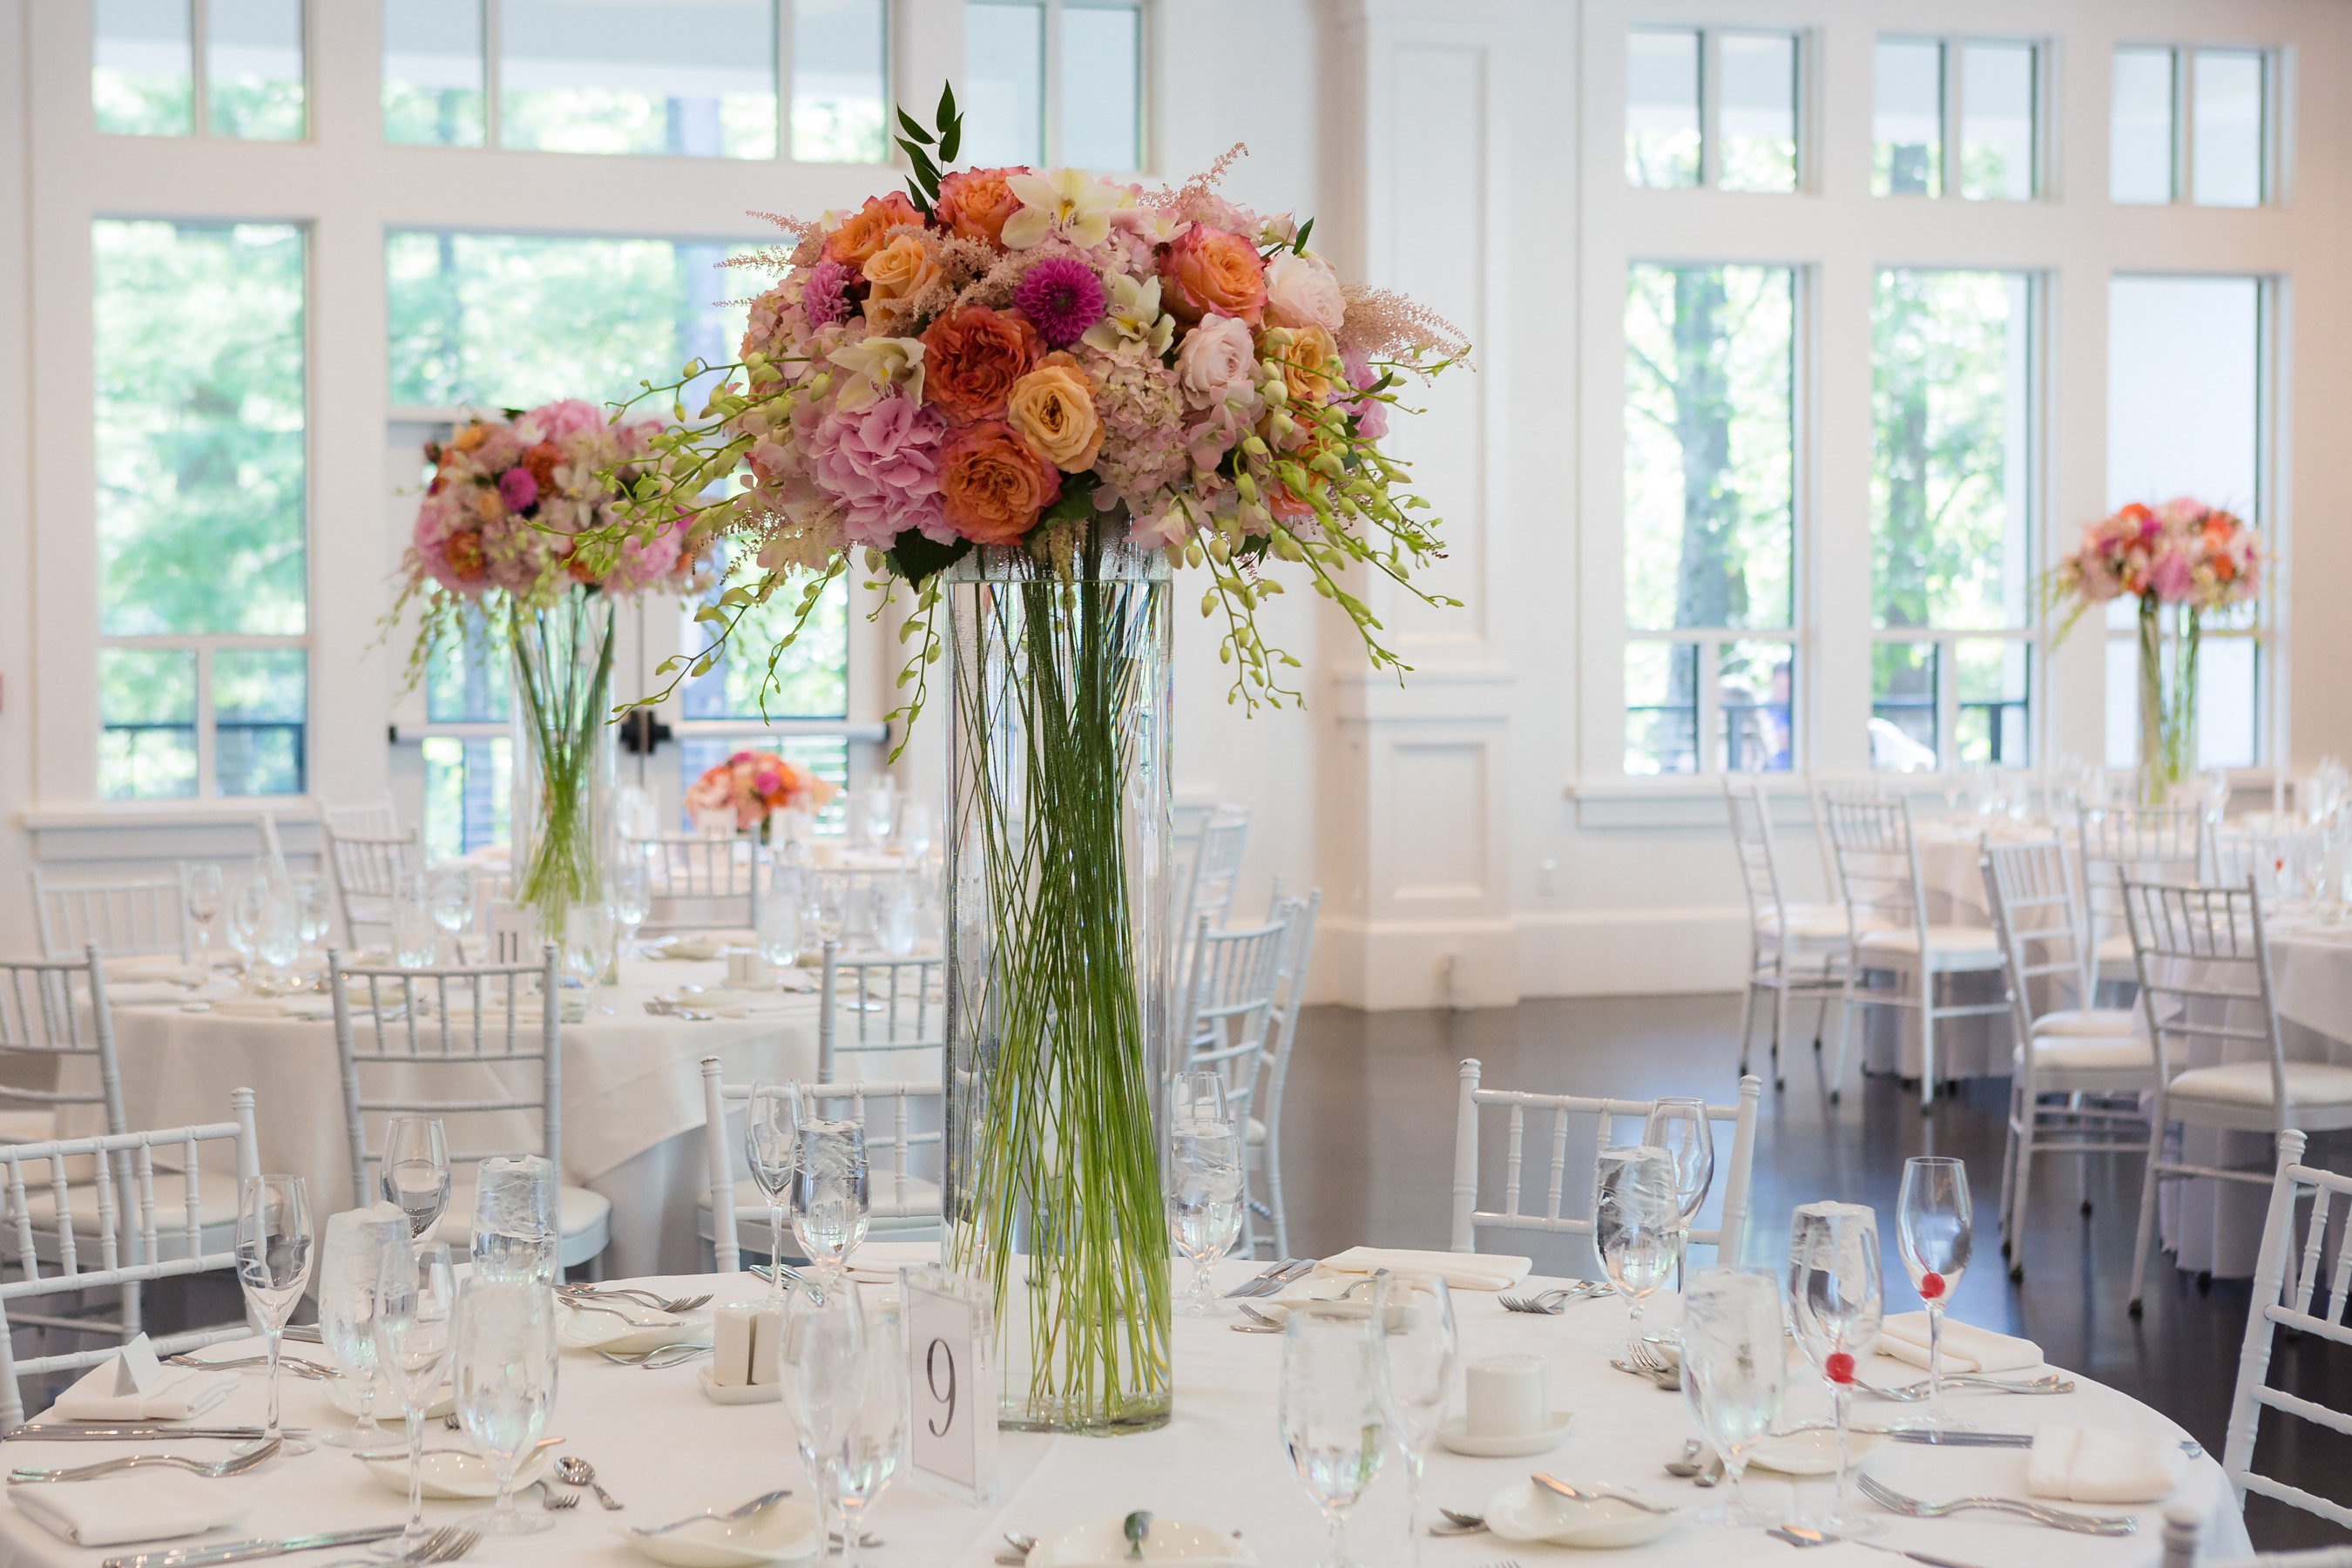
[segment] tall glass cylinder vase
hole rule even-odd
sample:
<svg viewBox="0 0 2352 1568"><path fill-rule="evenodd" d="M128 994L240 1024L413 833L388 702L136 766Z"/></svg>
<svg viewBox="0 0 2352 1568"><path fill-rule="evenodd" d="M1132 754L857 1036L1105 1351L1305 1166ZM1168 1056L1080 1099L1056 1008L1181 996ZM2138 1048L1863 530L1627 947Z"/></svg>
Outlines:
<svg viewBox="0 0 2352 1568"><path fill-rule="evenodd" d="M613 601L602 593L572 587L545 608L518 607L515 613L512 699L512 900L533 910L541 941L564 943L573 908L602 900L604 851L614 811L616 731L609 721L614 642Z"/></svg>
<svg viewBox="0 0 2352 1568"><path fill-rule="evenodd" d="M1003 1424L1016 1429L1106 1434L1157 1428L1171 1418L1171 1264L1162 1180L1166 1078L1175 1029L1170 857L1171 581L1165 556L1125 544L1125 516L1108 513L1070 553L1064 573L1017 549L976 550L945 574L950 629L949 825L946 837L949 1101L944 1262L993 1289Z"/></svg>
<svg viewBox="0 0 2352 1568"><path fill-rule="evenodd" d="M2153 594L2141 596L2138 614L2139 716L2139 795L2142 805L2163 805L2174 787L2186 782L2196 769L2198 753L2198 692L2200 615L2196 606L2178 605L2178 629L2169 640L2171 658L2168 660L2164 605Z"/></svg>

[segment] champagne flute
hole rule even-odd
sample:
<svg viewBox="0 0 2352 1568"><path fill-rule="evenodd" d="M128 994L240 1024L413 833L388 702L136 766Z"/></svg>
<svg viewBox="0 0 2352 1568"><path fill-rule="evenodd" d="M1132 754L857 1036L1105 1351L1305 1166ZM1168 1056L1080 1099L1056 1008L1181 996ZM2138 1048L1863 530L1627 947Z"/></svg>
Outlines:
<svg viewBox="0 0 2352 1568"><path fill-rule="evenodd" d="M433 1228L450 1202L451 1169L443 1121L437 1117L395 1116L388 1122L380 1177L382 1195L400 1208L407 1217L411 1240L422 1237Z"/></svg>
<svg viewBox="0 0 2352 1568"><path fill-rule="evenodd" d="M1715 1165L1714 1140L1706 1100L1697 1098L1664 1097L1654 1101L1644 1126L1643 1143L1666 1149L1674 1163L1682 1225L1675 1253L1675 1278L1678 1289L1684 1278L1689 1225L1705 1203L1710 1190Z"/></svg>
<svg viewBox="0 0 2352 1568"><path fill-rule="evenodd" d="M856 1417L833 1458L835 1498L841 1517L844 1568L856 1568L865 1516L881 1496L895 1473L907 1435L906 1359L901 1316L896 1307L885 1307L866 1318L865 1384ZM853 1285L845 1291L854 1300L857 1292Z"/></svg>
<svg viewBox="0 0 2352 1568"><path fill-rule="evenodd" d="M619 947L622 956L635 957L635 946L637 931L650 912L650 884L646 867L641 858L631 854L614 868L611 883L614 915L619 929Z"/></svg>
<svg viewBox="0 0 2352 1568"><path fill-rule="evenodd" d="M374 1401L383 1378L376 1361L373 1331L376 1291L384 1251L395 1234L402 1244L407 1243L405 1221L360 1208L331 1215L326 1225L320 1276L319 1322L322 1346L359 1405L353 1426L323 1436L320 1441L339 1447L365 1448L383 1440L385 1434L374 1418Z"/></svg>
<svg viewBox="0 0 2352 1568"><path fill-rule="evenodd" d="M1704 1268L1692 1277L1685 1295L1681 1379L1685 1403L1695 1424L1722 1461L1732 1487L1729 1501L1697 1517L1700 1523L1738 1528L1777 1525L1780 1516L1751 1506L1744 1494L1744 1472L1754 1448L1768 1436L1780 1414L1785 1394L1787 1362L1783 1309L1779 1282L1769 1268L1759 1265Z"/></svg>
<svg viewBox="0 0 2352 1568"><path fill-rule="evenodd" d="M1408 1531L1412 1562L1418 1564L1421 1552L1422 1483L1427 1448L1435 1437L1452 1399L1460 1363L1458 1334L1448 1286L1443 1277L1402 1275L1385 1280L1385 1413L1405 1463L1409 1499Z"/></svg>
<svg viewBox="0 0 2352 1568"><path fill-rule="evenodd" d="M1220 1121L1192 1121L1172 1125L1170 1134L1170 1174L1168 1200L1173 1240L1196 1270L1192 1286L1179 1297L1174 1310L1182 1316L1204 1318L1222 1315L1211 1287L1210 1266L1234 1244L1242 1228L1244 1184L1241 1141L1229 1125Z"/></svg>
<svg viewBox="0 0 2352 1568"><path fill-rule="evenodd" d="M249 986L256 950L256 933L262 919L262 907L266 898L263 883L258 878L243 882L227 902L226 927L229 945L236 954L243 984Z"/></svg>
<svg viewBox="0 0 2352 1568"><path fill-rule="evenodd" d="M772 1296L780 1302L786 1293L786 1280L782 1262L784 1232L798 1154L799 1100L797 1085L765 1083L754 1085L746 1109L745 1146L748 1169L767 1201L771 1221Z"/></svg>
<svg viewBox="0 0 2352 1568"><path fill-rule="evenodd" d="M297 1175L266 1174L246 1178L242 1184L236 1244L238 1277L250 1313L264 1327L268 1365L266 1442L280 1442L280 1356L283 1329L310 1277L314 1235L305 1178ZM289 1453L310 1452L310 1444L297 1441L287 1445Z"/></svg>
<svg viewBox="0 0 2352 1568"><path fill-rule="evenodd" d="M1383 1324L1387 1280L1376 1284L1369 1314L1360 1301L1306 1304L1294 1309L1287 1317L1278 1394L1278 1429L1300 1484L1323 1512L1328 1528L1328 1552L1322 1568L1350 1568L1345 1531L1348 1512L1371 1485L1384 1462L1389 1443Z"/></svg>
<svg viewBox="0 0 2352 1568"><path fill-rule="evenodd" d="M1636 1346L1641 1341L1641 1319L1649 1297L1663 1285L1678 1248L1682 1224L1677 1176L1672 1157L1664 1149L1645 1144L1611 1146L1600 1150L1596 1161L1592 1221L1594 1244L1605 1274L1633 1310L1623 1358L1638 1363Z"/></svg>
<svg viewBox="0 0 2352 1568"><path fill-rule="evenodd" d="M214 925L223 916L225 899L221 868L215 863L199 863L187 867L185 897L188 914L195 928L196 963L209 983Z"/></svg>
<svg viewBox="0 0 2352 1568"><path fill-rule="evenodd" d="M409 1464L409 1517L404 1532L374 1546L375 1554L388 1559L412 1555L428 1535L422 1516L422 1457L424 1415L438 1394L450 1358L456 1293L448 1247L437 1243L420 1247L397 1236L386 1246L377 1292L374 1328L378 1363L399 1398L405 1423Z"/></svg>
<svg viewBox="0 0 2352 1568"><path fill-rule="evenodd" d="M867 1230L870 1201L868 1160L863 1127L856 1121L807 1119L801 1121L793 1180L793 1231L804 1256L821 1268L843 1269Z"/></svg>
<svg viewBox="0 0 2352 1568"><path fill-rule="evenodd" d="M514 1499L515 1476L522 1459L544 1432L556 1392L559 1354L553 1292L532 1276L492 1272L472 1275L459 1291L452 1355L455 1404L465 1431L490 1463L497 1477L498 1495L491 1510L468 1521L471 1528L493 1535L519 1535L551 1529L554 1517L543 1510L518 1510Z"/></svg>
<svg viewBox="0 0 2352 1568"><path fill-rule="evenodd" d="M1925 1305L1929 1327L1928 1364L1929 1399L1910 1424L1935 1429L1965 1429L1972 1424L1955 1419L1944 1404L1940 1358L1940 1333L1944 1314L1970 1259L1972 1242L1972 1205L1964 1162L1953 1157L1920 1156L1907 1159L1898 1198L1897 1231L1898 1253L1914 1287Z"/></svg>
<svg viewBox="0 0 2352 1568"><path fill-rule="evenodd" d="M784 1300L781 1351L782 1394L794 1426L800 1458L818 1496L820 1527L829 1531L835 1514L835 1494L841 1471L835 1463L864 1405L869 1366L864 1316L856 1286L845 1280L826 1287L792 1291Z"/></svg>
<svg viewBox="0 0 2352 1568"><path fill-rule="evenodd" d="M1848 1426L1851 1395L1859 1360L1872 1352L1879 1336L1883 1316L1883 1289L1875 1215L1868 1205L1823 1201L1799 1206L1793 1220L1788 1289L1790 1311L1801 1346L1829 1384L1834 1411L1838 1459L1835 1511L1825 1519L1808 1521L1828 1532L1856 1537L1881 1534L1886 1527L1880 1518L1852 1513L1848 1495L1850 1471Z"/></svg>

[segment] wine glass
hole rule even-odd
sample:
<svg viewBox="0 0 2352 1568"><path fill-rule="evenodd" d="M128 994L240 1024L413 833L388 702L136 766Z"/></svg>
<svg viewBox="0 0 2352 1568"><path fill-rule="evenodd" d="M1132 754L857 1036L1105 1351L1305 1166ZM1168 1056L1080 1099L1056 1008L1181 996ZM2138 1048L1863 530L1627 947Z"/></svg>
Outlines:
<svg viewBox="0 0 2352 1568"><path fill-rule="evenodd" d="M249 978L256 954L256 933L261 921L266 892L262 879L255 878L241 883L227 903L226 926L228 943L237 956L239 971Z"/></svg>
<svg viewBox="0 0 2352 1568"><path fill-rule="evenodd" d="M785 1294L785 1278L782 1259L786 1216L791 1201L798 1152L799 1098L796 1085L764 1083L753 1087L747 1107L745 1123L746 1164L767 1202L771 1219L772 1295L780 1301Z"/></svg>
<svg viewBox="0 0 2352 1568"><path fill-rule="evenodd" d="M554 1517L544 1510L520 1510L513 1500L515 1476L522 1458L543 1435L555 1395L559 1357L554 1294L532 1276L478 1272L465 1282L459 1293L452 1356L455 1405L465 1431L493 1468L499 1490L492 1510L467 1521L470 1528L492 1535L532 1534L551 1528Z"/></svg>
<svg viewBox="0 0 2352 1568"><path fill-rule="evenodd" d="M1899 1257L1927 1312L1929 1399L1910 1424L1936 1429L1966 1429L1970 1424L1954 1418L1943 1403L1939 1341L1944 1314L1970 1259L1972 1242L1972 1205L1964 1162L1953 1157L1920 1156L1907 1159L1898 1198L1897 1236Z"/></svg>
<svg viewBox="0 0 2352 1568"><path fill-rule="evenodd" d="M830 1269L842 1269L866 1232L870 1207L868 1160L863 1127L856 1121L806 1119L801 1121L793 1180L793 1229L803 1252L814 1265Z"/></svg>
<svg viewBox="0 0 2352 1568"><path fill-rule="evenodd" d="M874 897L877 904L876 921L879 944L892 957L904 958L912 954L919 942L921 913L919 895L909 874L894 874L877 879Z"/></svg>
<svg viewBox="0 0 2352 1568"><path fill-rule="evenodd" d="M224 912L225 895L221 868L214 863L191 864L186 869L185 898L188 916L194 925L197 966L210 978L213 928Z"/></svg>
<svg viewBox="0 0 2352 1568"><path fill-rule="evenodd" d="M297 1175L267 1174L245 1178L242 1184L236 1244L238 1277L249 1311L265 1330L268 1367L268 1416L263 1442L284 1442L280 1428L280 1352L284 1326L303 1292L311 1273L314 1235L305 1178ZM287 1452L309 1452L308 1442L286 1443Z"/></svg>
<svg viewBox="0 0 2352 1568"><path fill-rule="evenodd" d="M622 956L635 956L634 947L638 930L650 912L650 882L646 868L642 858L633 855L624 858L614 869L610 884L614 919L619 930L619 946Z"/></svg>
<svg viewBox="0 0 2352 1568"><path fill-rule="evenodd" d="M803 935L814 939L812 946L820 946L826 942L840 942L847 928L847 879L837 875L811 877L803 919Z"/></svg>
<svg viewBox="0 0 2352 1568"><path fill-rule="evenodd" d="M1278 1429L1298 1480L1326 1517L1329 1551L1322 1568L1349 1568L1345 1532L1347 1514L1377 1478L1389 1447L1384 1322L1386 1279L1375 1286L1370 1312L1364 1311L1360 1301L1305 1304L1294 1309L1287 1317L1278 1394Z"/></svg>
<svg viewBox="0 0 2352 1568"><path fill-rule="evenodd" d="M258 884L262 892L253 933L254 948L264 985L274 990L290 977L290 972L301 951L299 910L292 889L281 881L273 880Z"/></svg>
<svg viewBox="0 0 2352 1568"><path fill-rule="evenodd" d="M1868 1205L1823 1201L1799 1206L1792 1224L1788 1291L1791 1316L1801 1346L1829 1384L1834 1411L1838 1459L1835 1512L1826 1519L1809 1521L1830 1532L1852 1536L1876 1535L1885 1529L1882 1519L1851 1512L1848 1496L1849 1473L1848 1415L1858 1362L1875 1347L1883 1320L1883 1291L1875 1215Z"/></svg>
<svg viewBox="0 0 2352 1568"><path fill-rule="evenodd" d="M1715 1163L1714 1140L1706 1100L1697 1098L1664 1097L1654 1101L1645 1124L1643 1143L1665 1149L1674 1161L1683 1233L1676 1248L1675 1277L1678 1289L1683 1278L1689 1225L1705 1203L1710 1190Z"/></svg>
<svg viewBox="0 0 2352 1568"><path fill-rule="evenodd" d="M475 877L471 867L457 865L442 868L432 874L428 883L428 905L436 925L451 939L457 963L467 963L463 936L474 922L476 904Z"/></svg>
<svg viewBox="0 0 2352 1568"><path fill-rule="evenodd" d="M420 1238L431 1230L447 1206L451 1190L451 1169L444 1124L440 1118L396 1115L388 1123L380 1177L382 1195L400 1208L407 1217L411 1239Z"/></svg>
<svg viewBox="0 0 2352 1568"><path fill-rule="evenodd" d="M868 843L878 848L887 842L891 835L897 813L898 796L893 775L882 774L866 797Z"/></svg>
<svg viewBox="0 0 2352 1568"><path fill-rule="evenodd" d="M1244 1181L1241 1140L1225 1122L1190 1120L1171 1126L1170 1136L1169 1212L1173 1240L1195 1268L1193 1282L1177 1300L1174 1310L1181 1315L1202 1318L1220 1315L1210 1280L1211 1267L1236 1240L1242 1229Z"/></svg>
<svg viewBox="0 0 2352 1568"><path fill-rule="evenodd" d="M1780 1284L1769 1268L1755 1265L1704 1268L1692 1277L1684 1296L1681 1378L1685 1403L1695 1424L1722 1461L1732 1489L1728 1502L1698 1517L1701 1523L1749 1528L1780 1524L1780 1515L1750 1506L1744 1493L1744 1472L1753 1449L1769 1435L1781 1412L1788 1364Z"/></svg>
<svg viewBox="0 0 2352 1568"><path fill-rule="evenodd" d="M901 808L898 826L898 844L908 859L918 864L928 858L933 837L932 817L929 806L921 800L908 799Z"/></svg>
<svg viewBox="0 0 2352 1568"><path fill-rule="evenodd" d="M907 1434L906 1366L902 1320L896 1307L886 1307L866 1318L865 1384L856 1415L834 1457L835 1504L841 1515L844 1568L856 1568L863 1529L861 1521L881 1496L895 1473ZM854 1300L857 1292L854 1285L844 1292Z"/></svg>
<svg viewBox="0 0 2352 1568"><path fill-rule="evenodd" d="M419 889L405 879L391 902L391 922L395 966L406 969L431 969L439 957L438 928L430 906Z"/></svg>
<svg viewBox="0 0 2352 1568"><path fill-rule="evenodd" d="M1211 1122L1227 1131L1234 1131L1223 1075L1214 1069L1194 1069L1179 1073L1171 1085L1170 1119L1172 1127L1181 1127L1189 1122Z"/></svg>
<svg viewBox="0 0 2352 1568"><path fill-rule="evenodd" d="M802 910L798 900L772 897L761 905L756 933L759 955L780 978L797 963L802 942ZM774 879L781 881L785 874L780 871Z"/></svg>
<svg viewBox="0 0 2352 1568"><path fill-rule="evenodd" d="M413 1554L428 1534L422 1518L422 1457L424 1416L438 1394L450 1358L456 1293L448 1247L437 1243L420 1247L396 1236L386 1247L377 1290L374 1331L378 1364L399 1400L405 1422L409 1463L409 1517L404 1533L376 1545L375 1554L391 1559Z"/></svg>
<svg viewBox="0 0 2352 1568"><path fill-rule="evenodd" d="M1603 1269L1619 1294L1631 1304L1632 1315L1623 1358L1637 1364L1642 1316L1649 1296L1663 1285L1678 1250L1682 1227L1678 1179L1672 1157L1664 1149L1645 1144L1611 1146L1600 1150L1596 1161L1592 1221L1594 1244Z"/></svg>
<svg viewBox="0 0 2352 1568"><path fill-rule="evenodd" d="M1409 1501L1408 1530L1413 1563L1420 1562L1421 1489L1426 1450L1436 1436L1451 1401L1459 1366L1459 1341L1449 1288L1442 1276L1400 1275L1385 1280L1385 1413L1405 1462Z"/></svg>
<svg viewBox="0 0 2352 1568"><path fill-rule="evenodd" d="M353 1426L324 1435L320 1441L338 1447L364 1448L383 1440L385 1435L374 1417L374 1402L380 1383L373 1337L374 1300L384 1251L394 1233L403 1244L407 1241L405 1222L362 1208L335 1213L327 1220L320 1279L319 1323L322 1346L359 1406Z"/></svg>
<svg viewBox="0 0 2352 1568"><path fill-rule="evenodd" d="M784 1299L781 1351L782 1394L794 1426L800 1458L818 1493L820 1529L829 1529L835 1517L840 1468L835 1462L864 1408L869 1366L865 1320L856 1286L844 1280L837 1285L793 1291Z"/></svg>

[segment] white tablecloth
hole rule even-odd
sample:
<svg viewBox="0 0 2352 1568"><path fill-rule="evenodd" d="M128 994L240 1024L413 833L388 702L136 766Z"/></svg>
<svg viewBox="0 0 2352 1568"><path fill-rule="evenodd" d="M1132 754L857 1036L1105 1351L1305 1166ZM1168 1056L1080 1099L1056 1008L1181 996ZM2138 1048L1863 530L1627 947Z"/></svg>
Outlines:
<svg viewBox="0 0 2352 1568"><path fill-rule="evenodd" d="M724 963L645 961L623 964L620 985L604 988L601 1011L562 1027L562 1158L565 1181L601 1192L614 1203L610 1274L682 1272L707 1266L697 1249L694 1208L705 1187L701 1058L719 1055L730 1081L814 1076L817 1047L817 997L794 994L779 1012L703 1021L646 1013L647 998L689 983L715 988L725 982ZM216 1121L227 1117L229 1090L243 1085L256 1089L259 1161L264 1170L305 1174L320 1215L351 1205L351 1174L332 1021L237 1016L171 1005L133 1005L113 1010L126 1114L132 1128ZM536 1130L518 1114L495 1130L453 1128L452 1147L536 1143ZM69 1116L71 1136L100 1131L93 1110ZM478 1070L534 1078L536 1068Z"/></svg>
<svg viewBox="0 0 2352 1568"><path fill-rule="evenodd" d="M1318 1558L1323 1525L1293 1476L1276 1434L1275 1393L1284 1339L1229 1332L1224 1321L1177 1320L1175 1419L1163 1430L1110 1440L1003 1434L998 1506L982 1511L926 1494L901 1478L872 1515L872 1568L975 1568L992 1563L1007 1530L1036 1534L1137 1509L1243 1531L1265 1568L1288 1568ZM642 1562L615 1536L620 1525L656 1523L787 1485L809 1499L781 1404L718 1407L700 1394L695 1364L650 1373L566 1352L551 1426L627 1507L608 1515L588 1501L535 1537L483 1540L469 1564L627 1564ZM1456 1295L1466 1358L1517 1351L1549 1358L1556 1405L1577 1415L1564 1445L1540 1459L1475 1459L1433 1451L1424 1491L1427 1503L1471 1510L1534 1467L1570 1479L1617 1481L1678 1506L1704 1507L1724 1498L1664 1476L1660 1467L1695 1433L1682 1399L1607 1367L1604 1354L1622 1337L1627 1313L1613 1300L1577 1306L1559 1319L1506 1315L1490 1294ZM1945 1521L1892 1520L1887 1543L2006 1568L2146 1568L2161 1555L2161 1505L2145 1506L2137 1535L2111 1540L2060 1533L2016 1518L1978 1513ZM405 1503L375 1484L346 1453L323 1448L215 1485L247 1490L252 1510L236 1535L274 1535L398 1521ZM1966 1493L2023 1494L2026 1451L1885 1445L1866 1464L1890 1485L1930 1500ZM1955 1395L1969 1417L1986 1429L2030 1431L2037 1421L2179 1430L2137 1402L2086 1381L2069 1397ZM1792 1563L1790 1549L1755 1531L1679 1526L1630 1556L1659 1568ZM1405 1561L1402 1469L1392 1455L1350 1525L1357 1555L1377 1564ZM2216 1558L2248 1554L2251 1546L2218 1463L2198 1458L2179 1496L2203 1517L2202 1549ZM92 1568L106 1552L67 1546L12 1508L0 1509L0 1563L34 1568ZM1478 1536L1423 1540L1423 1563L1448 1565L1582 1561L1578 1552ZM7 1444L13 1464L84 1463L118 1451L109 1444ZM316 1425L338 1419L315 1384L287 1381L286 1418ZM259 1420L264 1406L261 1377L248 1374L237 1397L206 1420ZM1825 1411L1822 1385L1807 1377L1790 1403L1792 1420ZM1862 1369L1872 1381L1909 1382L1917 1369L1881 1357ZM1791 1501L1791 1483L1757 1474L1751 1495L1775 1506ZM446 1523L481 1505L428 1502L428 1521ZM923 1247L874 1244L860 1258L920 1257ZM1807 1509L1822 1504L1828 1481L1796 1485ZM763 1289L745 1277L696 1286L751 1292ZM1864 1398L1856 1403L1874 1420L1904 1408ZM1227 1285L1256 1266L1221 1265ZM433 1443L460 1441L434 1424Z"/></svg>

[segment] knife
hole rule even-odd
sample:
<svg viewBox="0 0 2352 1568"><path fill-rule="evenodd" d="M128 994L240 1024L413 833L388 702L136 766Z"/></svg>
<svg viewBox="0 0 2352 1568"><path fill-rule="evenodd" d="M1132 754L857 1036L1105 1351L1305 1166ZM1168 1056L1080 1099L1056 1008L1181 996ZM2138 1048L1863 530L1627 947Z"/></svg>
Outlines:
<svg viewBox="0 0 2352 1568"><path fill-rule="evenodd" d="M2032 1435L1971 1431L1949 1431L1903 1428L1884 1430L1883 1435L1897 1441L1940 1446L2032 1448L2035 1440Z"/></svg>
<svg viewBox="0 0 2352 1568"><path fill-rule="evenodd" d="M0 1434L0 1441L26 1440L51 1442L146 1440L172 1438L247 1440L266 1437L267 1428L257 1426L185 1426L156 1423L114 1425L26 1425ZM287 1436L308 1436L310 1428L281 1426L279 1435Z"/></svg>
<svg viewBox="0 0 2352 1568"><path fill-rule="evenodd" d="M252 1540L226 1542L208 1547L175 1549L106 1558L101 1568L200 1568L204 1565L252 1560L324 1548L369 1543L399 1535L406 1528L403 1523L341 1531L326 1532L272 1540Z"/></svg>

